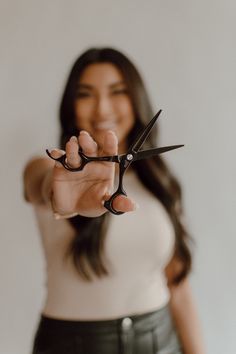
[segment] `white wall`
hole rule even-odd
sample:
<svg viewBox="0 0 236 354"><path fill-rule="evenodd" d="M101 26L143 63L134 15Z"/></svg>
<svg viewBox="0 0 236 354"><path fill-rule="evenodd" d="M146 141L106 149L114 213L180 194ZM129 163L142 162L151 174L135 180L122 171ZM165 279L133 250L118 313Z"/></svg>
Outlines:
<svg viewBox="0 0 236 354"><path fill-rule="evenodd" d="M236 313L235 306L236 291L235 280L235 212L236 202L234 182L236 178L235 157L235 112L236 75L235 22L236 3L232 0L126 1L64 1L0 0L0 41L1 61L0 74L1 106L1 222L0 273L1 278L0 305L0 352L4 354L29 354L31 342L37 323L44 294L44 263L40 242L31 207L24 202L22 196L22 168L29 157L38 152L43 154L46 147L55 146L58 132L57 121L57 108L64 82L73 61L83 50L95 45L110 45L122 50L131 57L144 75L155 109L162 108L163 112L159 122L162 132L159 144L186 143L185 148L165 156L182 182L187 221L196 240L195 267L191 279L209 353L213 354L235 354Z"/></svg>

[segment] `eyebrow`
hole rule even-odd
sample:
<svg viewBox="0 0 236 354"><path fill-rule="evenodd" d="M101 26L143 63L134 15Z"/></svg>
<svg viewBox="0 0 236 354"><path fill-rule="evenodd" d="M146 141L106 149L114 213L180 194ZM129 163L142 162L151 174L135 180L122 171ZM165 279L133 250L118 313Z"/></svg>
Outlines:
<svg viewBox="0 0 236 354"><path fill-rule="evenodd" d="M86 89L91 90L95 87L94 86L84 83L79 83L78 85L78 89ZM110 87L111 89L116 87L118 86L125 85L126 87L126 83L123 81L118 81L114 83L109 85L109 89Z"/></svg>
<svg viewBox="0 0 236 354"><path fill-rule="evenodd" d="M126 83L123 81L119 81L115 83L114 83L110 85L109 84L110 88L113 88L117 86L125 85L126 87Z"/></svg>

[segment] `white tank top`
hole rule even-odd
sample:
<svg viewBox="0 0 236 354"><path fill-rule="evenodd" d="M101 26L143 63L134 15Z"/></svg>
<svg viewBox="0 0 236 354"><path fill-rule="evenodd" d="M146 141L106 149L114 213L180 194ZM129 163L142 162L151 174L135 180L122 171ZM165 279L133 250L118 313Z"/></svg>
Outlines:
<svg viewBox="0 0 236 354"><path fill-rule="evenodd" d="M48 316L61 319L94 320L110 319L153 311L162 307L168 302L170 294L167 285L164 269L170 260L173 254L175 239L174 229L169 217L163 206L140 182L134 172L130 172L124 177L126 191L141 207L136 211L116 216L111 214L108 232L106 237L105 246L106 263L110 275L100 278L96 278L91 282L87 282L81 279L76 271L72 261L64 261L64 253L74 235L74 231L68 222L64 220L54 220L51 212L41 207L36 207L36 213L42 238L46 261L46 272L47 276L46 285L46 299L43 313Z"/></svg>

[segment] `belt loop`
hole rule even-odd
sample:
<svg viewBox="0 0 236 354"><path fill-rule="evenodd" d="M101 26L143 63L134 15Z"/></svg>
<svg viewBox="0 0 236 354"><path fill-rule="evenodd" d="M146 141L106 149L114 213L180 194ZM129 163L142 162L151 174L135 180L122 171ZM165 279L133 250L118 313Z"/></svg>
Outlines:
<svg viewBox="0 0 236 354"><path fill-rule="evenodd" d="M122 319L120 324L121 344L121 354L133 354L134 339L134 335L133 322L131 318L130 317L126 317Z"/></svg>

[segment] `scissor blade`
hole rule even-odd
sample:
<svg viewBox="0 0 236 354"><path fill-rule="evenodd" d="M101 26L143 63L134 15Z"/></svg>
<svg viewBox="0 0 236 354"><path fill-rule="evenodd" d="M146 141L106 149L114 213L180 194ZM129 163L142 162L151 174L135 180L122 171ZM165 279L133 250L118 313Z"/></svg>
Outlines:
<svg viewBox="0 0 236 354"><path fill-rule="evenodd" d="M145 141L149 134L152 128L159 116L162 110L159 110L157 113L151 120L138 137L135 141L131 146L129 149L129 152L133 151L137 152L141 147Z"/></svg>
<svg viewBox="0 0 236 354"><path fill-rule="evenodd" d="M135 155L134 160L138 160L152 157L153 156L166 152L172 150L185 146L183 144L181 145L175 145L158 148L151 149L147 150L140 151Z"/></svg>

